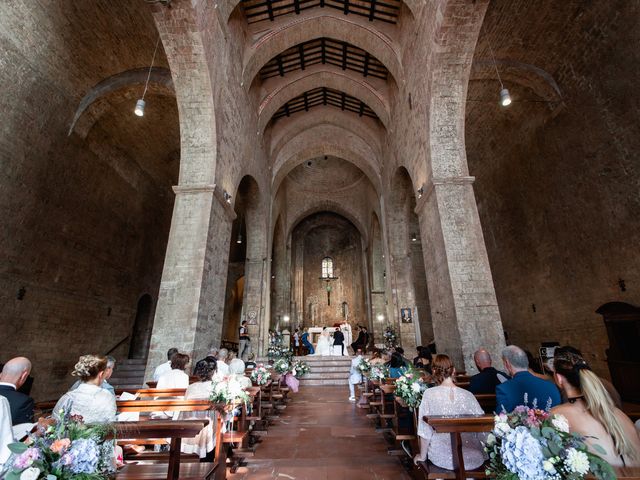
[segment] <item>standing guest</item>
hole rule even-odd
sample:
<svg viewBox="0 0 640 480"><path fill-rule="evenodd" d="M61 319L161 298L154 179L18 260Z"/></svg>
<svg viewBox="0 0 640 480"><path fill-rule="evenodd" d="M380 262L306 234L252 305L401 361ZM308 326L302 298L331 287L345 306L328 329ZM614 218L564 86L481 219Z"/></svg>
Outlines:
<svg viewBox="0 0 640 480"><path fill-rule="evenodd" d="M552 407L561 404L560 394L557 387L553 383L534 376L528 371L529 365L526 353L519 347L511 345L502 350L503 362L512 379L501 384L496 387L496 402L498 411L511 412L516 406L523 405L531 407L536 404L538 408L544 409L548 406Z"/></svg>
<svg viewBox="0 0 640 480"><path fill-rule="evenodd" d="M210 420L207 426L194 438L182 438L181 453L196 454L201 458L205 458L209 461L213 461L213 453L215 446L215 432L213 428L215 424L215 410L210 410L206 411L199 411L181 412L178 418L181 420L206 418ZM212 378L216 371L217 367L217 361L208 357L197 362L193 372L199 380L188 386L184 395L185 400L205 400L210 398L212 387Z"/></svg>
<svg viewBox="0 0 640 480"><path fill-rule="evenodd" d="M364 340L363 353L366 353L370 347L370 344L372 340L372 338L371 333L370 335L366 326L361 326L364 331Z"/></svg>
<svg viewBox="0 0 640 480"><path fill-rule="evenodd" d="M11 413L12 425L32 422L34 406L34 400L27 395L18 391L24 383L29 375L31 370L31 363L26 357L17 357L8 361L3 367L0 377L0 395L6 398L9 403Z"/></svg>
<svg viewBox="0 0 640 480"><path fill-rule="evenodd" d="M251 344L249 335L248 330L247 321L243 320L239 329L239 342L238 357L245 361L251 352Z"/></svg>
<svg viewBox="0 0 640 480"><path fill-rule="evenodd" d="M301 346L300 339L300 329L296 328L293 335L292 339L293 343L293 351L295 356L300 356L300 344Z"/></svg>
<svg viewBox="0 0 640 480"><path fill-rule="evenodd" d="M102 388L115 396L115 390L113 386L108 383L108 379L110 379L112 375L116 363L116 359L113 356L107 355L107 366L104 377L101 387ZM78 380L71 386L70 391L75 389L81 384L81 380Z"/></svg>
<svg viewBox="0 0 640 480"><path fill-rule="evenodd" d="M315 350L313 346L309 340L309 336L308 329L306 328L305 327L302 335L301 338L302 343L308 350L310 355L311 355L315 354Z"/></svg>
<svg viewBox="0 0 640 480"><path fill-rule="evenodd" d="M228 350L224 348L219 350L217 364L217 374L221 376L225 376L229 375L229 367L226 362L228 355Z"/></svg>
<svg viewBox="0 0 640 480"><path fill-rule="evenodd" d="M351 364L349 380L348 379L350 394L349 401L355 402L355 385L362 383L362 375L358 367L359 364L362 359L362 350L358 349L355 353L355 358L352 359Z"/></svg>
<svg viewBox="0 0 640 480"><path fill-rule="evenodd" d="M640 440L632 422L620 409L616 408L604 385L582 357L566 350L554 356L554 379L566 396L567 402L553 409L552 413L563 415L568 421L569 431L585 437L585 443L593 453L600 456L614 467L640 467ZM601 453L598 449L604 449L605 455Z"/></svg>
<svg viewBox="0 0 640 480"><path fill-rule="evenodd" d="M339 345L341 352L341 356L344 356L344 335L338 326L335 330L335 331L333 335L333 347L338 347Z"/></svg>
<svg viewBox="0 0 640 480"><path fill-rule="evenodd" d="M496 369L492 366L492 360L488 351L484 349L479 349L474 354L474 361L478 369L479 373L474 375L470 378L470 382L468 390L475 394L495 394L497 386L510 379L507 374Z"/></svg>
<svg viewBox="0 0 640 480"><path fill-rule="evenodd" d="M158 366L155 370L153 374L153 380L157 382L161 376L171 370L171 359L174 354L178 353L178 348L170 348L167 353L167 357L168 361Z"/></svg>
<svg viewBox="0 0 640 480"><path fill-rule="evenodd" d="M68 392L61 397L53 409L53 417L59 420L61 410L66 414L82 416L84 423L108 423L116 420L116 406L115 395L102 388L108 362L106 357L93 355L83 355L74 367L72 375L80 378L81 382L77 388Z"/></svg>
<svg viewBox="0 0 640 480"><path fill-rule="evenodd" d="M426 390L423 395L419 410L418 436L420 440L420 453L414 457L414 461L429 461L438 467L449 470L453 470L453 463L451 451L451 441L449 433L435 433L432 427L424 421L424 417L434 416L479 415L484 413L474 395L470 392L454 385L455 369L448 355L436 355L433 364L433 375L436 386ZM471 433L462 433L462 449L464 464L467 469L474 469L482 465L485 461L482 442L485 438L483 434Z"/></svg>
<svg viewBox="0 0 640 480"><path fill-rule="evenodd" d="M396 351L391 354L391 358L388 363L389 369L389 378L398 378L404 374L407 370L407 365L404 358Z"/></svg>
<svg viewBox="0 0 640 480"><path fill-rule="evenodd" d="M187 354L176 353L172 356L171 363L171 370L163 374L159 379L157 385L156 389L172 389L187 388L189 385L189 376L185 371L189 362L190 358Z"/></svg>

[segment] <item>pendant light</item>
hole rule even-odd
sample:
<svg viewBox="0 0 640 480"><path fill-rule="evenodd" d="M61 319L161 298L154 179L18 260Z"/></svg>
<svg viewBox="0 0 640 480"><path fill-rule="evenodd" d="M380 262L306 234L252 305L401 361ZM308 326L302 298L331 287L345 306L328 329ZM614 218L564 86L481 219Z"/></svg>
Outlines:
<svg viewBox="0 0 640 480"><path fill-rule="evenodd" d="M160 40L160 37L158 37L155 47L148 73L143 94L141 98L137 100L134 112L135 115L140 117L144 116L144 114L146 103L144 99L147 91L151 73L159 44Z"/></svg>
<svg viewBox="0 0 640 480"><path fill-rule="evenodd" d="M508 89L504 87L504 85L501 79L497 65L494 53L492 48L490 42L488 42L494 65L501 88L499 93L500 97L500 106L507 107L512 104L512 100Z"/></svg>

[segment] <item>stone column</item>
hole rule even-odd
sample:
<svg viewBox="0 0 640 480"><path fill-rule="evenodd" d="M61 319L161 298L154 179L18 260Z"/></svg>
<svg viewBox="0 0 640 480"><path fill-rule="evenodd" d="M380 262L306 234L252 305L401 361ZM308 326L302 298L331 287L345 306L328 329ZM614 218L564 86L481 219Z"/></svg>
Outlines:
<svg viewBox="0 0 640 480"><path fill-rule="evenodd" d="M396 302L394 315L400 344L408 354L415 351L417 334L416 333L416 323L418 320L415 316L415 291L413 279L412 264L412 259L408 253L391 254L392 280L396 294L395 297ZM412 323L402 323L400 317L400 308L410 308L414 316Z"/></svg>
<svg viewBox="0 0 640 480"><path fill-rule="evenodd" d="M435 338L438 352L449 354L460 370L463 365L468 373L477 371L471 355L478 347L485 347L492 355L496 364L500 364L500 353L505 344L502 326L472 184L475 178L467 176L445 178L434 178L429 189L418 202L416 210L420 220L424 259L427 273Z"/></svg>
<svg viewBox="0 0 640 480"><path fill-rule="evenodd" d="M263 323L262 318L264 308L263 299L263 285L265 285L265 273L267 269L266 259L251 259L247 258L245 262L245 281L242 314L241 320L247 320L252 349L257 356L260 352L259 339L265 337L266 333L260 331L260 327Z"/></svg>
<svg viewBox="0 0 640 480"><path fill-rule="evenodd" d="M195 360L203 358L210 346L220 344L228 262L228 248L231 232L231 224L235 215L232 209L223 199L214 185L174 186L176 197L156 312L145 378L150 378L155 367L166 360L166 351L173 346L188 354Z"/></svg>

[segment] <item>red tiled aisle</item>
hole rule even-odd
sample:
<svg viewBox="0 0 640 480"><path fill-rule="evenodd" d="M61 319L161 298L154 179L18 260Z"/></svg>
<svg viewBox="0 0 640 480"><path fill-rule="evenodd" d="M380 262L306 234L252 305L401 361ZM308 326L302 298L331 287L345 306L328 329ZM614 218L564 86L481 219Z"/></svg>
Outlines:
<svg viewBox="0 0 640 480"><path fill-rule="evenodd" d="M357 409L353 403L348 402L348 387L304 386L293 398L286 409L270 428L268 434L257 447L255 457L247 459L248 465L242 468L234 475L227 475L230 480L264 480L268 479L307 480L410 480L397 458L387 455L387 445L380 433L376 433L370 420L366 418L365 412Z"/></svg>

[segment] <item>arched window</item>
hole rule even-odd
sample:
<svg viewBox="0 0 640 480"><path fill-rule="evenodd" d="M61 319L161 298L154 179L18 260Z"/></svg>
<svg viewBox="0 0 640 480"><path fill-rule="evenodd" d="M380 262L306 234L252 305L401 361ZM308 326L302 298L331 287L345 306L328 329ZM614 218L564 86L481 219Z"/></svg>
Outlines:
<svg viewBox="0 0 640 480"><path fill-rule="evenodd" d="M333 262L332 258L328 257L325 257L322 261L322 277L323 279L332 278L334 277L333 272Z"/></svg>

